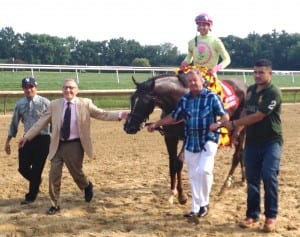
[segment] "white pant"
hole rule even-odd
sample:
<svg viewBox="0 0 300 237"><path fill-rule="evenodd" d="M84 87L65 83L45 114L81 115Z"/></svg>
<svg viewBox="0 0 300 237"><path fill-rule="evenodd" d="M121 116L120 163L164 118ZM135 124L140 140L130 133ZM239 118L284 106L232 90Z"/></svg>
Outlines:
<svg viewBox="0 0 300 237"><path fill-rule="evenodd" d="M187 167L191 186L192 194L192 202L191 211L195 213L199 212L200 207L205 206L209 204L209 197L213 181L213 172L215 156L217 151L218 146L219 145L209 140L205 145L205 150L200 151L202 152L195 153L185 150L185 160Z"/></svg>

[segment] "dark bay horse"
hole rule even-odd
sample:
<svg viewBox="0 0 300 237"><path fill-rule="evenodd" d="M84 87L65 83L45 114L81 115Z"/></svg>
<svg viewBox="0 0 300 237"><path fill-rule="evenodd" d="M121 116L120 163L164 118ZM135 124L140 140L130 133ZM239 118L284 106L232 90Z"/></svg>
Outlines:
<svg viewBox="0 0 300 237"><path fill-rule="evenodd" d="M134 134L138 132L149 118L149 116L157 105L162 111L161 118L172 112L182 95L188 92L187 83L185 79L174 74L166 74L151 78L141 83L136 82L135 78L132 78L136 86L136 90L131 97L131 110L124 125L125 132L129 134ZM169 168L171 184L171 194L169 198L169 202L173 203L173 199L178 193L178 200L180 204L185 204L187 200L187 196L183 190L182 175L183 162L180 158L182 151L179 154L178 149L179 142L184 138L184 124L183 122L173 125L163 126L161 130L163 134L169 157ZM220 81L226 82L227 85L230 85L239 101L238 105L228 110L231 120L239 118L244 105L247 86L243 81L236 79L224 79ZM236 167L240 164L243 171L243 164L242 157L243 145L245 137L245 133L243 129L239 135L233 156L231 168L220 193L222 193L225 187L231 185L232 178ZM245 181L244 172L242 172L242 181Z"/></svg>

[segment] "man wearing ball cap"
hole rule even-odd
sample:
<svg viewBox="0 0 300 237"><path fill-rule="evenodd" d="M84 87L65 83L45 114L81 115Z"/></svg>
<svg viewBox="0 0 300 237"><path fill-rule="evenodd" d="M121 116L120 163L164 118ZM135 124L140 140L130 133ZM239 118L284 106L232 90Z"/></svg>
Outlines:
<svg viewBox="0 0 300 237"><path fill-rule="evenodd" d="M49 150L50 138L48 125L41 130L38 136L28 143L22 148L18 150L19 167L18 170L25 179L29 181L29 190L25 197L21 202L21 205L30 204L36 200L41 182L41 176ZM32 126L43 114L47 109L50 102L48 99L37 94L37 83L35 79L31 77L26 77L22 79L21 85L23 89L25 97L21 98L16 104L14 110L10 126L8 132L8 136L5 145L5 151L9 156L11 153L11 148L10 143L11 139L17 135L19 122L22 121L24 128L24 133L26 133Z"/></svg>

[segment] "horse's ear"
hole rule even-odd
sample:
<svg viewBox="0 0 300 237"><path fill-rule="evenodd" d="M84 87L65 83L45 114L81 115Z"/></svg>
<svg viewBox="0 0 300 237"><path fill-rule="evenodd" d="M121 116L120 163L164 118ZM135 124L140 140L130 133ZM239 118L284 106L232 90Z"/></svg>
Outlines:
<svg viewBox="0 0 300 237"><path fill-rule="evenodd" d="M138 86L140 84L135 80L134 76L132 76L132 80L135 85Z"/></svg>

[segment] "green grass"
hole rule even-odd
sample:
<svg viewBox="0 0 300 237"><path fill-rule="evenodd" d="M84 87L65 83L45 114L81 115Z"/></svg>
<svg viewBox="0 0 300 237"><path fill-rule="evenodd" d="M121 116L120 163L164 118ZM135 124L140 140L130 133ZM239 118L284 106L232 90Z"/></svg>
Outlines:
<svg viewBox="0 0 300 237"><path fill-rule="evenodd" d="M115 71L107 72L80 72L77 74L73 71L32 71L38 83L39 90L60 90L64 79L70 78L77 79L78 75L79 85L80 89L84 90L107 89L134 89L135 87L131 78L133 76L140 82L144 81L153 76L152 72L119 72L118 77ZM0 91L21 91L21 79L27 76L32 76L32 72L29 70L20 70L16 71L6 70L2 70L0 73ZM129 108L129 96L91 96L91 98L97 106L104 108ZM280 87L300 87L300 74L294 76L294 83L291 75L276 75L274 74L272 79L273 83ZM16 96L14 97L6 98L0 97L0 113L2 114L6 111L12 111L15 103L20 97ZM238 78L245 81L249 84L253 84L253 77L251 73L246 74L245 77L243 75L235 73L223 73L219 73L219 78ZM284 93L283 98L285 102L300 102L300 92L298 93Z"/></svg>
<svg viewBox="0 0 300 237"><path fill-rule="evenodd" d="M79 72L77 75L76 72L66 71L61 72L57 71L33 71L34 76L39 84L39 90L60 90L63 80L68 78L79 79L80 89L86 90L91 89L133 89L134 85L130 77L134 76L138 81L142 81L146 80L152 76L152 72L119 72L117 77L116 71L108 72ZM0 90L20 90L21 79L27 76L32 76L32 72L28 70L9 71L0 71ZM294 83L292 75L280 75L274 74L272 78L274 84L280 87L300 87L300 74L294 75ZM241 73L225 73L219 72L219 78L228 78L233 77L245 80L249 84L253 84L253 77L251 73L245 74L245 78Z"/></svg>
<svg viewBox="0 0 300 237"><path fill-rule="evenodd" d="M280 74L282 75L276 74L274 73L272 77L272 82L279 87L300 87L300 74L295 74L294 77L294 79L292 75L288 75ZM230 78L228 77L234 78L238 78L242 80L245 80L248 85L253 84L254 82L252 73L245 73L245 77L240 73L230 73L230 75L227 71L226 73L221 72L217 75L219 75L219 78Z"/></svg>
<svg viewBox="0 0 300 237"><path fill-rule="evenodd" d="M138 81L143 81L151 77L152 75L151 73L135 72L125 72L119 73L118 78L116 72L82 72L77 74L74 72L44 72L38 71L34 73L34 77L38 83L39 90L60 90L62 85L63 81L68 78L72 78L79 81L79 85L81 90L96 89L131 89L135 88L135 87L131 79L133 75ZM21 84L21 79L28 76L32 76L32 71L19 71L15 72L9 71L0 71L0 90L20 90Z"/></svg>

